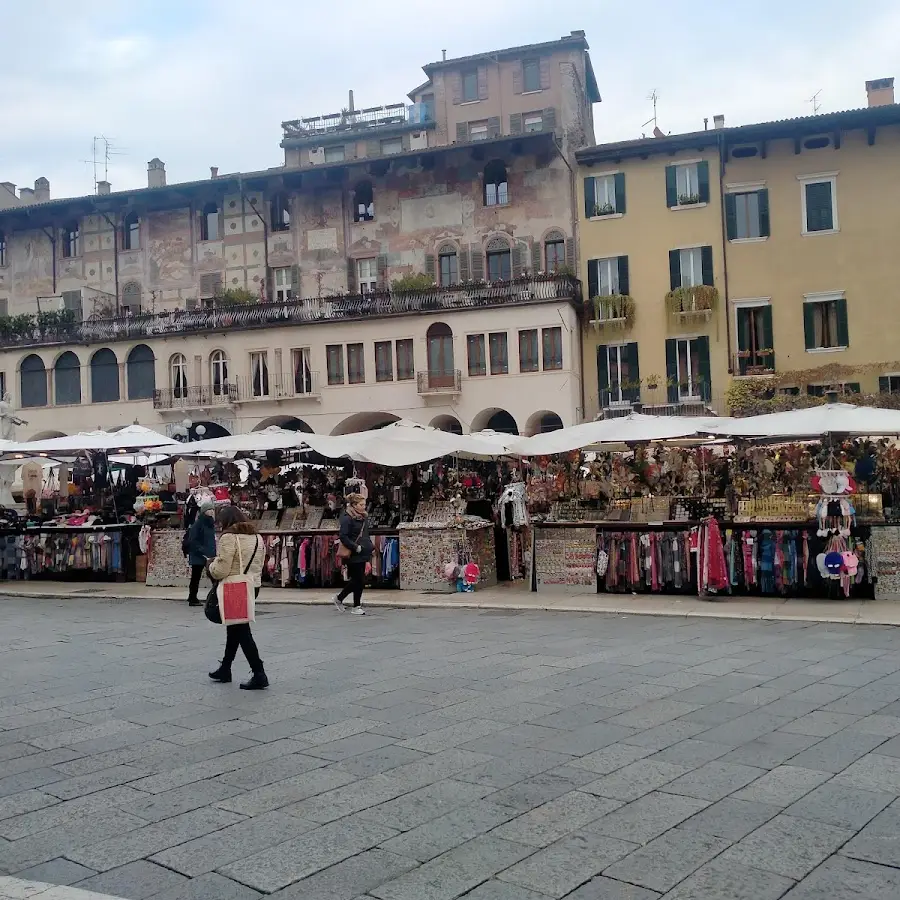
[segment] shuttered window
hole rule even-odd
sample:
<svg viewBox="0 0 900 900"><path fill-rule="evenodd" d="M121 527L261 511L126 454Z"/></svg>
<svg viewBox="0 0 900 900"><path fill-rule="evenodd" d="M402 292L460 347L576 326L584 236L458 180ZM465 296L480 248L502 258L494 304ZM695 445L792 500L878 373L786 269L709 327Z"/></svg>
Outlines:
<svg viewBox="0 0 900 900"><path fill-rule="evenodd" d="M522 373L538 371L539 367L538 348L538 334L536 329L530 329L519 332L519 368Z"/></svg>
<svg viewBox="0 0 900 900"><path fill-rule="evenodd" d="M560 370L563 368L562 330L560 326L542 329L543 368L545 371Z"/></svg>
<svg viewBox="0 0 900 900"><path fill-rule="evenodd" d="M412 339L402 339L396 341L397 377L398 380L410 380L415 377L414 364L414 348Z"/></svg>
<svg viewBox="0 0 900 900"><path fill-rule="evenodd" d="M467 351L468 373L471 377L483 376L487 374L485 346L485 339L483 334L467 335Z"/></svg>
<svg viewBox="0 0 900 900"><path fill-rule="evenodd" d="M537 58L532 60L526 60L522 63L523 75L523 92L526 93L541 91L541 79L540 62Z"/></svg>
<svg viewBox="0 0 900 900"><path fill-rule="evenodd" d="M326 356L327 378L329 385L339 385L344 384L343 345L330 345L326 347Z"/></svg>
<svg viewBox="0 0 900 900"><path fill-rule="evenodd" d="M477 69L473 69L467 71L462 74L462 102L473 102L479 100L478 77L478 73Z"/></svg>
<svg viewBox="0 0 900 900"><path fill-rule="evenodd" d="M376 382L388 382L393 380L393 346L391 341L381 341L375 343Z"/></svg>
<svg viewBox="0 0 900 900"><path fill-rule="evenodd" d="M811 298L806 298L803 306L805 350L835 349L849 346L849 336L847 302L845 296L836 294L832 296Z"/></svg>
<svg viewBox="0 0 900 900"><path fill-rule="evenodd" d="M600 345L597 352L599 397L601 408L635 402L640 399L640 378L638 362L638 344L635 342L621 345Z"/></svg>
<svg viewBox="0 0 900 900"><path fill-rule="evenodd" d="M770 235L768 196L766 189L752 191L729 193L725 195L726 225L728 240L744 240L765 237Z"/></svg>
<svg viewBox="0 0 900 900"><path fill-rule="evenodd" d="M508 374L508 340L506 331L501 333L493 333L489 335L490 363L490 370L492 375L499 375Z"/></svg>
<svg viewBox="0 0 900 900"><path fill-rule="evenodd" d="M814 233L837 230L837 220L835 200L835 181L832 177L824 180L808 181L803 182L804 222L804 233Z"/></svg>
<svg viewBox="0 0 900 900"><path fill-rule="evenodd" d="M364 347L362 343L347 344L348 380L349 384L360 384L365 382Z"/></svg>

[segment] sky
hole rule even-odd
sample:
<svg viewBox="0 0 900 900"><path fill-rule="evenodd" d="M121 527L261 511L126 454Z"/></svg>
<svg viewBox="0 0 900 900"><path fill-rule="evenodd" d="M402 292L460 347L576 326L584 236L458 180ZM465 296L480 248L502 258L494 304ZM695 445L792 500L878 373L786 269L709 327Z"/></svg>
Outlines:
<svg viewBox="0 0 900 900"><path fill-rule="evenodd" d="M41 175L50 179L52 198L93 192L92 138L103 135L113 144L108 177L116 191L146 186L146 161L158 155L166 164L169 183L209 177L210 165L222 174L281 165L281 121L339 111L353 88L358 108L406 101L406 93L425 80L421 67L447 51L449 58L558 38L574 29L585 29L602 99L594 111L597 142L632 139L652 130L650 92L658 91L658 124L666 133L703 129L703 118L724 113L728 126L811 114L816 91L821 112L865 106L865 80L897 75L900 96L900 0L854 6L838 0L758 0L734 4L713 0L465 0L430 4L408 0L140 0L0 0L0 180L28 187Z"/></svg>

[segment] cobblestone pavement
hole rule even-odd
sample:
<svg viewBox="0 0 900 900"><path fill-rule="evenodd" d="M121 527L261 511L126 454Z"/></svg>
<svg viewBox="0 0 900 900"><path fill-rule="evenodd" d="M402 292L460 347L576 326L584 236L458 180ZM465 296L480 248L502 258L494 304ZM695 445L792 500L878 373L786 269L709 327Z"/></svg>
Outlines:
<svg viewBox="0 0 900 900"><path fill-rule="evenodd" d="M325 608L269 607L254 629L273 684L267 693L240 692L241 658L230 686L208 682L224 634L182 603L80 598L61 600L26 598L2 600L4 646L0 667L0 875L136 900L243 900L267 894L282 900L548 900L776 900L898 900L900 890L900 631L876 626L462 610L382 610L358 619ZM8 896L30 896L21 885Z"/></svg>

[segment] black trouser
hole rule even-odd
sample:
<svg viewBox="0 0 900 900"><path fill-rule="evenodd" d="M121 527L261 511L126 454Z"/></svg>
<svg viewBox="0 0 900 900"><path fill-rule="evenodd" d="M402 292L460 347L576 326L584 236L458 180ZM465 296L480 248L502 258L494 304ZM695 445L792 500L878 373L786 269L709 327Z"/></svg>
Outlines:
<svg viewBox="0 0 900 900"><path fill-rule="evenodd" d="M342 601L352 593L355 608L360 606L365 582L365 577L366 561L348 562L347 567L348 577L348 581L338 595L338 599Z"/></svg>
<svg viewBox="0 0 900 900"><path fill-rule="evenodd" d="M188 602L198 601L198 592L200 584L205 568L203 564L191 566L191 574L189 586L189 591Z"/></svg>
<svg viewBox="0 0 900 900"><path fill-rule="evenodd" d="M223 668L229 669L236 656L239 647L243 652L251 668L254 673L263 671L263 664L259 656L258 649L252 634L249 623L226 625L226 645L222 662Z"/></svg>

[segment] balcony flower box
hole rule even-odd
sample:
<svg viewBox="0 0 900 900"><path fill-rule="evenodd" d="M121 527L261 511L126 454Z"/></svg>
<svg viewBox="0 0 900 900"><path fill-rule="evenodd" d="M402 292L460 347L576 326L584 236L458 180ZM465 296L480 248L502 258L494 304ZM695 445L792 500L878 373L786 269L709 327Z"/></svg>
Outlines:
<svg viewBox="0 0 900 900"><path fill-rule="evenodd" d="M665 299L668 312L677 319L691 319L696 318L709 319L713 311L718 305L719 295L717 289L710 285L698 285L689 287L680 287L668 292Z"/></svg>
<svg viewBox="0 0 900 900"><path fill-rule="evenodd" d="M635 317L635 302L630 295L615 294L592 297L591 301L593 313L591 324L596 330L603 328L616 329L614 328L625 329L632 327Z"/></svg>

